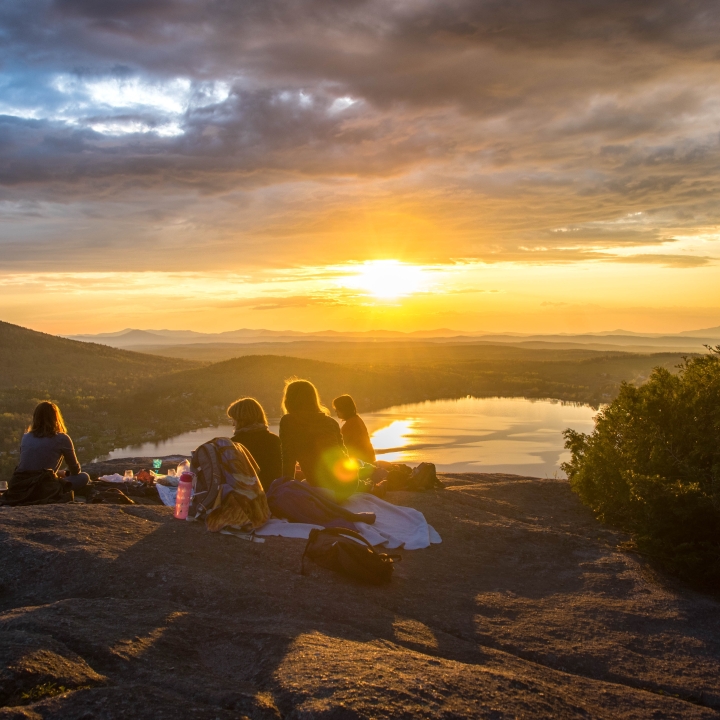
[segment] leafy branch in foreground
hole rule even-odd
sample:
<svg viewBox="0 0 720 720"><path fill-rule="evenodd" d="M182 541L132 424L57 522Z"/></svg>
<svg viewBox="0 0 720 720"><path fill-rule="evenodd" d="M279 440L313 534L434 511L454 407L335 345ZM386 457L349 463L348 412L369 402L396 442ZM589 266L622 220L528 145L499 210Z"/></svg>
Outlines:
<svg viewBox="0 0 720 720"><path fill-rule="evenodd" d="M574 490L601 520L621 527L633 533L639 550L653 557L666 569L699 586L714 589L720 588L720 349L719 345L704 355L684 360L676 375L663 368L656 368L646 384L639 387L623 384L616 399L597 415L595 431L590 435L565 430L566 446L571 452L571 460L562 466Z"/></svg>

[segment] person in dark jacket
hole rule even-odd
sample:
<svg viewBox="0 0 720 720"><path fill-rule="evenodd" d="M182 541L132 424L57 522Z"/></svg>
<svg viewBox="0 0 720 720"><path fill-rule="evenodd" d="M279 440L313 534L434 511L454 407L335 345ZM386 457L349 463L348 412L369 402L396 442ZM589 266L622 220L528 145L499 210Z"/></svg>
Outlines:
<svg viewBox="0 0 720 720"><path fill-rule="evenodd" d="M233 442L239 443L248 450L259 467L258 477L264 490L268 489L273 480L282 476L282 466L280 437L269 431L266 414L258 401L253 398L246 397L238 400L231 404L227 411L227 415L235 422L235 433L232 438Z"/></svg>
<svg viewBox="0 0 720 720"><path fill-rule="evenodd" d="M343 421L341 431L344 443L350 456L366 463L375 464L376 460L375 452L370 440L369 433L363 420L358 414L354 399L349 395L343 395L333 399L333 406L339 419Z"/></svg>
<svg viewBox="0 0 720 720"><path fill-rule="evenodd" d="M71 484L74 491L82 490L90 480L88 473L81 472L81 467L77 459L72 441L68 435L62 415L58 406L51 402L43 401L35 408L31 425L23 436L21 442L19 462L14 474L20 476L50 470ZM69 470L60 470L64 462Z"/></svg>
<svg viewBox="0 0 720 720"><path fill-rule="evenodd" d="M286 384L283 402L283 409L285 413L280 422L280 437L282 448L282 468L284 477L294 477L296 461L299 465L308 484L332 490L339 499L349 496L357 490L357 462L347 456L339 425L321 404L317 390L313 384L306 380L294 380Z"/></svg>

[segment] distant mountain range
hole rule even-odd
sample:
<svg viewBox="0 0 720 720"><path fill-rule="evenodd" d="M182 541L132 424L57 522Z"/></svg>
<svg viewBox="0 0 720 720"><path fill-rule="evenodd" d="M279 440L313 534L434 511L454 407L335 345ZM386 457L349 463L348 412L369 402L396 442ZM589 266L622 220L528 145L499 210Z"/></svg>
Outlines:
<svg viewBox="0 0 720 720"><path fill-rule="evenodd" d="M142 330L129 328L115 333L102 333L91 335L79 335L65 336L71 339L88 342L94 342L118 347L133 344L175 344L179 342L204 342L221 343L234 342L238 343L274 341L290 341L316 339L346 340L351 339L363 340L374 339L449 339L457 337L476 337L488 333L463 333L448 329L441 329L429 331L417 331L409 333L382 330L359 332L344 332L329 330L308 333L288 330L279 331L260 329L242 329L217 333L203 333L194 331L158 330Z"/></svg>
<svg viewBox="0 0 720 720"><path fill-rule="evenodd" d="M621 329L594 333L523 334L517 333L460 332L445 328L427 331L404 332L383 330L359 332L322 331L309 333L289 330L243 329L218 333L203 333L194 331L125 329L119 332L65 336L70 339L101 344L117 348L144 351L171 347L208 344L225 346L273 343L322 342L381 342L506 343L538 348L571 348L580 346L599 350L622 349L634 352L654 352L665 351L700 352L704 345L720 344L720 326L668 335L626 331Z"/></svg>

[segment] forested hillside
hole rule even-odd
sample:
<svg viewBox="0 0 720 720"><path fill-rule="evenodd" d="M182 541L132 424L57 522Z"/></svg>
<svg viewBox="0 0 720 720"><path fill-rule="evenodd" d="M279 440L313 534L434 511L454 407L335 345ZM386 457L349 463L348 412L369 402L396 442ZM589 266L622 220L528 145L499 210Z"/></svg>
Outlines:
<svg viewBox="0 0 720 720"><path fill-rule="evenodd" d="M120 350L97 344L78 342L31 330L0 321L0 391L12 388L51 388L55 391L66 393L106 393L111 387L128 388L143 380L180 369L195 367L197 363Z"/></svg>
<svg viewBox="0 0 720 720"><path fill-rule="evenodd" d="M0 321L0 474L6 474L15 466L20 438L38 400L51 399L59 403L78 443L81 456L87 459L99 448L105 448L114 441L106 426L108 415L107 404L125 395L134 393L143 383L182 369L194 367L196 363L117 350L104 346L73 341L34 331Z"/></svg>
<svg viewBox="0 0 720 720"><path fill-rule="evenodd" d="M404 403L467 396L523 396L533 398L551 398L597 405L614 399L623 380L640 385L657 365L673 371L682 358L675 354L643 355L586 351L531 350L492 346L437 346L430 343L403 347L371 343L317 344L315 359L273 355L251 355L213 364L204 364L113 349L109 347L67 340L0 322L0 473L7 475L16 464L19 441L37 401L50 398L61 405L82 462L115 448L150 440L159 440L187 430L223 422L227 405L241 395L257 396L271 416L278 417L284 381L292 376L305 377L316 383L326 404L341 392L354 395L362 412ZM334 360L330 363L317 359L317 355Z"/></svg>

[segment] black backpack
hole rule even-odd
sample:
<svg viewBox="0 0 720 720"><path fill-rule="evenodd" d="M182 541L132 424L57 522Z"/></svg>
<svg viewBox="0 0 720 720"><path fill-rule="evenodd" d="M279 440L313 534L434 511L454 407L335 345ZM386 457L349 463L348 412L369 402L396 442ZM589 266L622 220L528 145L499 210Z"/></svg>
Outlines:
<svg viewBox="0 0 720 720"><path fill-rule="evenodd" d="M399 555L391 555L377 552L369 542L356 531L344 528L332 527L311 530L301 563L301 574L304 574L304 560L306 556L318 565L344 574L362 582L374 584L384 584L391 580L394 560L401 559Z"/></svg>
<svg viewBox="0 0 720 720"><path fill-rule="evenodd" d="M418 465L413 471L409 479L407 489L414 491L424 491L434 489L444 489L442 482L437 478L436 467L433 463L423 462Z"/></svg>

